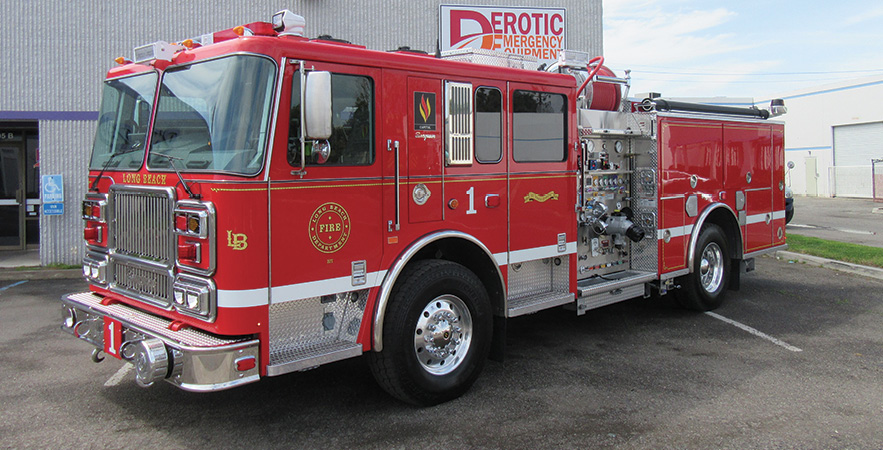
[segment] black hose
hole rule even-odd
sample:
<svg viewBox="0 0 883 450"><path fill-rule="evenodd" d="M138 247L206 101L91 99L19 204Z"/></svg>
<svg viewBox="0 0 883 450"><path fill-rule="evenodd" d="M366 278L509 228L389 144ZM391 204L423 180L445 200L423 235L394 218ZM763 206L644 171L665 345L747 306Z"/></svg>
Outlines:
<svg viewBox="0 0 883 450"><path fill-rule="evenodd" d="M755 108L744 108L692 103L657 99L649 100L654 103L657 111L677 111L722 114L752 117L763 119L768 119L770 114L769 111Z"/></svg>

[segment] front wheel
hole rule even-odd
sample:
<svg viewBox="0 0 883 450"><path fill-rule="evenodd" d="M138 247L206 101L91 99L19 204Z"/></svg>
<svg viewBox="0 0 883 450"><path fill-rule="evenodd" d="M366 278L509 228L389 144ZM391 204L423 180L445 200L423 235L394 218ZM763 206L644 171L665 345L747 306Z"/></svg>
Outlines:
<svg viewBox="0 0 883 450"><path fill-rule="evenodd" d="M461 264L443 260L428 260L417 262L403 272L392 293L384 321L383 351L369 353L368 358L372 372L379 384L393 396L409 403L426 406L438 404L458 397L467 391L478 377L490 351L493 321L487 293L477 276Z"/></svg>
<svg viewBox="0 0 883 450"><path fill-rule="evenodd" d="M722 304L727 286L731 269L730 254L724 234L719 226L712 224L707 224L701 229L694 256L692 272L684 278L682 290L678 292L678 301L686 308L701 311L709 311L717 308Z"/></svg>

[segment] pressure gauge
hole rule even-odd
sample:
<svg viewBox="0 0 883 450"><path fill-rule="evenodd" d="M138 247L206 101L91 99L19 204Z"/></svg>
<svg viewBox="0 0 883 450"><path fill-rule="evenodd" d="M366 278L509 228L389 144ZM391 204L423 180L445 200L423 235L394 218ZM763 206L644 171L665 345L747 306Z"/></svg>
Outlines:
<svg viewBox="0 0 883 450"><path fill-rule="evenodd" d="M623 145L622 141L616 141L614 145L615 152L618 154L622 153L623 149Z"/></svg>
<svg viewBox="0 0 883 450"><path fill-rule="evenodd" d="M587 141L586 146L586 151L590 153L594 151L595 145L593 141Z"/></svg>

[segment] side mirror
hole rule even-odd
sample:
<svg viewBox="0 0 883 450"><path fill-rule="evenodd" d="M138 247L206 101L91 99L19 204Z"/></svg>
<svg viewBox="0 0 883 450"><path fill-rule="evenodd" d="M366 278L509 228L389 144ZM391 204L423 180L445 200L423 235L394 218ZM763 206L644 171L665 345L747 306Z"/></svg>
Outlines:
<svg viewBox="0 0 883 450"><path fill-rule="evenodd" d="M316 71L306 73L305 82L304 102L305 106L304 125L305 139L324 140L329 138L332 132L331 85L331 72Z"/></svg>

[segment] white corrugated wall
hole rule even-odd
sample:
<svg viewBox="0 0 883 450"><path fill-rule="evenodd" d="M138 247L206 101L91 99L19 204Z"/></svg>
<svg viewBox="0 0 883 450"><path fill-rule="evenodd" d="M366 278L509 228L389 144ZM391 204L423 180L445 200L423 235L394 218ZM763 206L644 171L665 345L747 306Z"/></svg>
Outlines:
<svg viewBox="0 0 883 450"><path fill-rule="evenodd" d="M175 41L256 21L269 21L273 12L286 8L304 16L307 22L306 35L312 37L327 34L378 50L388 50L406 46L432 53L437 49L439 4L453 4L566 8L567 47L595 54L602 53L602 0L521 1L475 0L465 2L429 0L338 0L240 1L104 0L98 1L15 0L0 3L5 25L0 30L0 77L4 78L0 92L0 112L35 113L55 112L53 119L39 121L41 174L64 174L65 190L65 215L41 218L41 263L79 264L83 254L82 225L78 207L86 191L87 161L94 134L94 121L65 120L71 112L98 111L102 79L118 55L131 58L133 47L160 40Z"/></svg>

